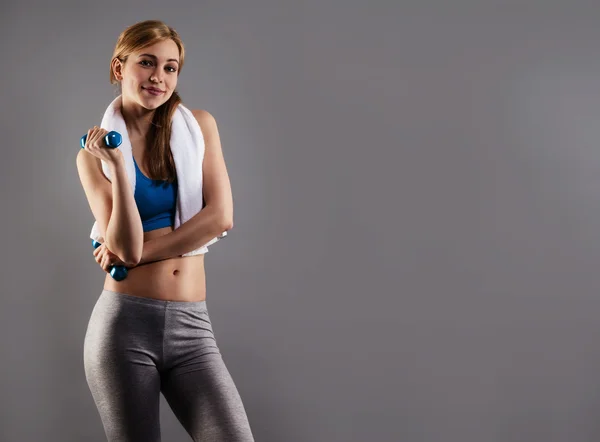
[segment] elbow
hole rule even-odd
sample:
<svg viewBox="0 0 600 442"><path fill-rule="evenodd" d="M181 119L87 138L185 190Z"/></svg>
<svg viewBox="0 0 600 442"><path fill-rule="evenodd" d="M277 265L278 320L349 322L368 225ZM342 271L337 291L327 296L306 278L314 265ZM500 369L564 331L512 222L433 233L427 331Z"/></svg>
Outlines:
<svg viewBox="0 0 600 442"><path fill-rule="evenodd" d="M132 266L132 267L136 266L140 263L142 255L141 253L139 254L128 261L126 261L128 265Z"/></svg>
<svg viewBox="0 0 600 442"><path fill-rule="evenodd" d="M143 244L143 237L138 247L133 244L126 245L111 241L107 239L106 241L108 249L113 253L118 256L118 258L126 264L126 265L135 266L141 261Z"/></svg>
<svg viewBox="0 0 600 442"><path fill-rule="evenodd" d="M233 217L231 216L224 215L220 217L219 227L220 231L220 232L225 231L231 230L233 226Z"/></svg>
<svg viewBox="0 0 600 442"><path fill-rule="evenodd" d="M219 235L224 231L230 230L233 226L233 208L231 205L227 205L223 204L225 205L216 206L215 211L217 221L219 230L220 228Z"/></svg>
<svg viewBox="0 0 600 442"><path fill-rule="evenodd" d="M133 267L138 265L141 260L141 254L137 256L127 256L129 255L119 256L119 258L128 266L129 266Z"/></svg>
<svg viewBox="0 0 600 442"><path fill-rule="evenodd" d="M231 209L227 209L221 206L214 205L208 205L204 207L210 208L211 213L212 225L218 232L219 236L224 231L230 230L233 226L233 214Z"/></svg>
<svg viewBox="0 0 600 442"><path fill-rule="evenodd" d="M140 262L142 258L143 252L143 246L144 242L143 239L143 235L140 243L139 246L134 248L138 252L132 256L128 257L130 258L128 262L129 265L133 266L137 266Z"/></svg>

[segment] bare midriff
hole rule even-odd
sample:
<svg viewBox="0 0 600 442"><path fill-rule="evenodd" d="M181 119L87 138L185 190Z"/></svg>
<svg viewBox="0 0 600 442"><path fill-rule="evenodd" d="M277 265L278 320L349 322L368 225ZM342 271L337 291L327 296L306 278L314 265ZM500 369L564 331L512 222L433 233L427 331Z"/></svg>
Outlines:
<svg viewBox="0 0 600 442"><path fill-rule="evenodd" d="M105 278L104 289L137 296L172 301L202 301L206 299L206 284L204 262L204 254L185 257L176 257L144 264L128 269L127 277L121 281L116 281L107 273ZM172 232L174 227L165 227L144 233L144 242Z"/></svg>

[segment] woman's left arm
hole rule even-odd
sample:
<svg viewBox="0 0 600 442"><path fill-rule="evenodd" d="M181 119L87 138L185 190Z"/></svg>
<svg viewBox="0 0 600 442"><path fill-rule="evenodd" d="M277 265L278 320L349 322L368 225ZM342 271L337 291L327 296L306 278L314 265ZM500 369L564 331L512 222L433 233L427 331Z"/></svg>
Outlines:
<svg viewBox="0 0 600 442"><path fill-rule="evenodd" d="M161 236L144 243L142 257L138 265L180 256L186 253L201 247L214 238L233 227L233 202L231 186L222 150L216 119L207 110L194 110L192 111L200 126L204 137L205 151L202 168L203 180L203 197L205 206L202 210L176 229L166 235Z"/></svg>

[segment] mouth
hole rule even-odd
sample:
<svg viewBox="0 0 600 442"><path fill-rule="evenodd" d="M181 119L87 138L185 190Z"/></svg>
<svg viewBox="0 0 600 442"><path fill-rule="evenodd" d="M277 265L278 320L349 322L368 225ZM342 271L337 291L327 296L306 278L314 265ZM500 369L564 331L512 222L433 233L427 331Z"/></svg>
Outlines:
<svg viewBox="0 0 600 442"><path fill-rule="evenodd" d="M143 87L141 88L145 90L149 93L156 96L160 95L164 93L165 92L159 89L153 88L147 88Z"/></svg>

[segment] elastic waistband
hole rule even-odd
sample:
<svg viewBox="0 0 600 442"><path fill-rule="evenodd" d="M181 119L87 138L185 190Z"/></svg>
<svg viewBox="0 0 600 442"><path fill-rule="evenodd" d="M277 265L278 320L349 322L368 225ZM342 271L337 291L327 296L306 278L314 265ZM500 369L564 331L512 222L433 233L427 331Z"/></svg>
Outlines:
<svg viewBox="0 0 600 442"><path fill-rule="evenodd" d="M207 308L206 300L200 301L179 301L163 300L139 296L103 289L103 290L100 296L109 296L120 301L133 302L146 305L164 308L174 309L197 310L206 310Z"/></svg>

